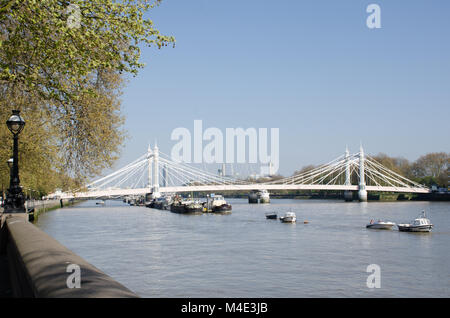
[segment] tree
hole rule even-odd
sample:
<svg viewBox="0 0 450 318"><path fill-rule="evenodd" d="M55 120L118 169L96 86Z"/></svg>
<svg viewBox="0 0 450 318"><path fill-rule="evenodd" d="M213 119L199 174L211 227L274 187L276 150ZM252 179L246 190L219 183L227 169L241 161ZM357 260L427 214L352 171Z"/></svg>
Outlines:
<svg viewBox="0 0 450 318"><path fill-rule="evenodd" d="M12 157L12 135L5 124L11 113L8 109L13 105L26 102L27 105L25 118L26 122L26 126L19 138L19 159L21 183L24 189L31 188L35 190L40 190L43 194L53 189L55 185L54 175L55 167L58 163L57 156L57 149L53 141L54 137L51 126L46 119L46 115L37 107L39 98L36 99L29 95L24 94L18 90L2 90L0 93L0 101L2 105L0 109L0 178L4 191L9 185L10 172L5 161Z"/></svg>
<svg viewBox="0 0 450 318"><path fill-rule="evenodd" d="M140 61L140 43L160 48L170 43L174 43L174 38L161 35L154 27L151 20L144 18L145 13L162 1L134 0L136 1L94 0L89 1L79 0L66 1L56 0L7 0L0 7L0 60L1 68L0 79L9 83L22 83L25 89L35 91L46 99L71 104L78 99L80 91L90 91L90 82L97 79L92 76L94 71L105 69L136 74L139 68L144 66ZM78 23L69 23L75 12L79 17Z"/></svg>
<svg viewBox="0 0 450 318"><path fill-rule="evenodd" d="M13 109L20 109L28 124L21 137L21 171L24 181L32 183L33 173L45 189L49 189L62 179L67 186L74 177L80 183L83 178L100 173L103 168L110 166L117 157L125 134L121 129L123 117L120 111L120 96L123 83L121 74L126 73L136 74L144 65L140 62L140 44L161 48L175 41L173 37L161 35L150 20L143 16L162 1L137 0L133 1L99 0L84 1L80 0L67 1L47 0L0 0L0 118L5 122ZM10 135L0 123L0 137L3 142L0 149L0 160L8 159L10 151ZM55 175L55 182L44 185L41 177L51 170ZM2 182L8 178L9 171L1 169ZM34 172L28 176L27 169Z"/></svg>
<svg viewBox="0 0 450 318"><path fill-rule="evenodd" d="M379 153L379 154L373 157L376 161L385 167L399 174L408 178L412 178L411 169L411 165L409 161L407 159L399 157L391 157L383 153Z"/></svg>
<svg viewBox="0 0 450 318"><path fill-rule="evenodd" d="M433 179L427 178L428 182L432 182L444 187L448 187L448 168L450 160L450 154L443 152L436 153L430 153L426 155L419 157L414 163L412 168L412 172L415 177L421 179L430 177Z"/></svg>
<svg viewBox="0 0 450 318"><path fill-rule="evenodd" d="M318 167L314 165L308 165L301 168L301 169L294 172L294 176L297 175L299 175L310 171L315 169L316 168Z"/></svg>

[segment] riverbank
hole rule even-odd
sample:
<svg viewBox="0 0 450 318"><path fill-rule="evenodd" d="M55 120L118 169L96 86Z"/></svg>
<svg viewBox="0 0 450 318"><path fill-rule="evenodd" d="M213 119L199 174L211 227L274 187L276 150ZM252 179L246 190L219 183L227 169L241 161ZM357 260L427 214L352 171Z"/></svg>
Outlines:
<svg viewBox="0 0 450 318"><path fill-rule="evenodd" d="M397 201L450 201L450 193L440 193L436 192L423 194L403 193L375 192L368 192L368 201L394 202ZM271 192L269 196L273 199L284 199L307 200L344 200L344 191L281 191L279 192ZM219 192L216 194L220 194L227 198L245 199L249 194L233 192ZM358 192L353 190L353 200L358 202ZM195 193L194 197L205 197L207 193Z"/></svg>
<svg viewBox="0 0 450 318"><path fill-rule="evenodd" d="M80 200L69 200L65 199L63 200L39 200L27 201L26 206L27 210L34 209L34 211L29 213L29 220L34 223L38 218L40 214L44 213L61 208L67 206L71 206L76 204L80 202Z"/></svg>

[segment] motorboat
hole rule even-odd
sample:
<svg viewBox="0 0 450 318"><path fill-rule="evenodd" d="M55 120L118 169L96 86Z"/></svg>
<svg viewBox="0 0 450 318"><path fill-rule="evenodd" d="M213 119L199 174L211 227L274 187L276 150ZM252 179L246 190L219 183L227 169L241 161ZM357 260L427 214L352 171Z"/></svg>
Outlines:
<svg viewBox="0 0 450 318"><path fill-rule="evenodd" d="M269 212L265 214L266 218L269 219L277 219L277 213L275 212Z"/></svg>
<svg viewBox="0 0 450 318"><path fill-rule="evenodd" d="M397 224L399 231L406 232L429 232L432 230L433 226L428 218L426 218L425 211L422 211L421 215L415 219L412 223L402 224Z"/></svg>
<svg viewBox="0 0 450 318"><path fill-rule="evenodd" d="M270 203L270 193L266 190L262 190L258 192L259 202L262 204L266 203Z"/></svg>
<svg viewBox="0 0 450 318"><path fill-rule="evenodd" d="M173 203L170 207L170 211L176 213L186 213L186 206L180 202L175 202L177 203Z"/></svg>
<svg viewBox="0 0 450 318"><path fill-rule="evenodd" d="M196 213L203 212L203 205L198 201L193 201L186 204L185 203L185 207L186 213Z"/></svg>
<svg viewBox="0 0 450 318"><path fill-rule="evenodd" d="M176 196L173 201L173 202L170 206L170 211L176 213L182 213L186 214L191 213L196 213L203 212L203 205L198 201L194 201L194 200L190 198L184 199L178 196Z"/></svg>
<svg viewBox="0 0 450 318"><path fill-rule="evenodd" d="M105 202L102 200L98 202L96 202L96 205L105 205Z"/></svg>
<svg viewBox="0 0 450 318"><path fill-rule="evenodd" d="M173 199L173 195L168 194L164 196L163 204L162 205L162 209L165 210L169 210L170 208L171 203L172 205Z"/></svg>
<svg viewBox="0 0 450 318"><path fill-rule="evenodd" d="M153 207L157 209L164 210L168 210L170 206L172 203L172 196L170 195L165 195L158 198L153 201Z"/></svg>
<svg viewBox="0 0 450 318"><path fill-rule="evenodd" d="M280 217L280 221L283 223L295 223L296 221L296 214L293 212L288 212L282 217Z"/></svg>
<svg viewBox="0 0 450 318"><path fill-rule="evenodd" d="M378 220L378 221L371 220L369 224L366 225L366 228L371 229L376 229L391 230L395 225L395 223L394 222Z"/></svg>
<svg viewBox="0 0 450 318"><path fill-rule="evenodd" d="M165 198L163 197L158 197L160 198L156 198L153 202L153 208L160 209L161 211L164 207Z"/></svg>
<svg viewBox="0 0 450 318"><path fill-rule="evenodd" d="M145 204L146 207L149 208L155 208L156 199L154 199L150 201Z"/></svg>
<svg viewBox="0 0 450 318"><path fill-rule="evenodd" d="M231 213L232 209L231 205L227 203L222 195L211 195L210 197L211 201L209 200L208 199L207 206L207 210L214 213Z"/></svg>

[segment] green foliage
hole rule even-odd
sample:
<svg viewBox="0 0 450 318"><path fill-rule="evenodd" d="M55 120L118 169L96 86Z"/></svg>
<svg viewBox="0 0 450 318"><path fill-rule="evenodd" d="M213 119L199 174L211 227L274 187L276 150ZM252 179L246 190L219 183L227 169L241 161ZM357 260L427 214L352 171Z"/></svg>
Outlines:
<svg viewBox="0 0 450 318"><path fill-rule="evenodd" d="M427 186L430 187L434 185L438 185L439 183L438 179L432 176L426 176L417 178L416 179L419 183Z"/></svg>
<svg viewBox="0 0 450 318"><path fill-rule="evenodd" d="M161 2L140 0L130 1L98 0L87 1L81 0L66 1L48 0L35 1L31 0L16 1L11 0L1 6L0 17L1 36L0 41L0 77L2 81L23 83L25 89L37 92L47 100L56 100L62 103L71 104L78 99L81 91L89 91L93 72L99 69L105 69L136 74L138 69L144 66L139 60L140 56L139 43L160 48L174 42L174 38L162 35L155 29L151 20L144 18L144 13ZM79 24L68 23L74 13L79 13ZM77 10L69 10L69 5L76 6Z"/></svg>
<svg viewBox="0 0 450 318"><path fill-rule="evenodd" d="M11 155L11 135L4 124L13 109L20 109L27 124L20 138L20 173L22 185L47 192L57 187L69 188L79 186L86 178L100 173L104 168L109 167L118 156L125 134L122 129L123 119L120 109L120 97L123 84L121 73L135 74L144 66L140 61L140 44L160 48L176 41L173 37L161 35L146 16L149 10L161 2L141 0L76 0L68 1L46 0L0 0L0 179L5 188L9 183L9 172L5 162ZM78 21L71 23L75 14Z"/></svg>
<svg viewBox="0 0 450 318"><path fill-rule="evenodd" d="M31 188L44 194L51 190L55 187L55 172L54 168L57 164L57 151L55 146L52 142L53 138L52 131L40 110L33 107L26 107L26 126L20 136L19 143L19 160L21 183L24 189ZM7 102L13 102L21 99L19 97L6 99L0 95L0 100L3 102L0 111L0 176L3 191L9 186L9 170L6 162L12 155L12 136L5 123L11 114L8 110L9 105L5 108ZM34 120L28 120L29 115L33 116Z"/></svg>
<svg viewBox="0 0 450 318"><path fill-rule="evenodd" d="M420 179L427 178L429 179L425 179L432 186L431 182L442 187L448 187L449 183L449 178L448 169L450 161L450 154L443 152L439 152L437 153L430 153L420 157L411 166L411 172L415 177Z"/></svg>
<svg viewBox="0 0 450 318"><path fill-rule="evenodd" d="M387 168L403 176L411 179L413 176L411 172L411 165L409 161L407 159L399 157L390 157L383 153L381 153L373 157L375 160L386 168Z"/></svg>

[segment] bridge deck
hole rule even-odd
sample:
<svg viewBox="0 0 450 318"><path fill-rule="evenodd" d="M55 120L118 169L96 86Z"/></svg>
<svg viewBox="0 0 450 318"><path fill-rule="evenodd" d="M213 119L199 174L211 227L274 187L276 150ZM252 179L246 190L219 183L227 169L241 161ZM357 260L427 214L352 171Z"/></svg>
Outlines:
<svg viewBox="0 0 450 318"><path fill-rule="evenodd" d="M251 184L247 185L213 185L191 186L167 187L160 187L160 193L177 193L200 192L215 192L238 191L269 190L314 190L337 191L356 191L360 188L356 185L307 185L285 184L280 185L274 184ZM113 189L97 191L82 192L74 194L68 194L63 197L65 198L89 198L108 197L121 196L144 195L152 191L148 188L141 188L137 189ZM424 188L410 188L374 186L366 186L366 190L370 192L385 192L408 193L429 193L431 190Z"/></svg>

